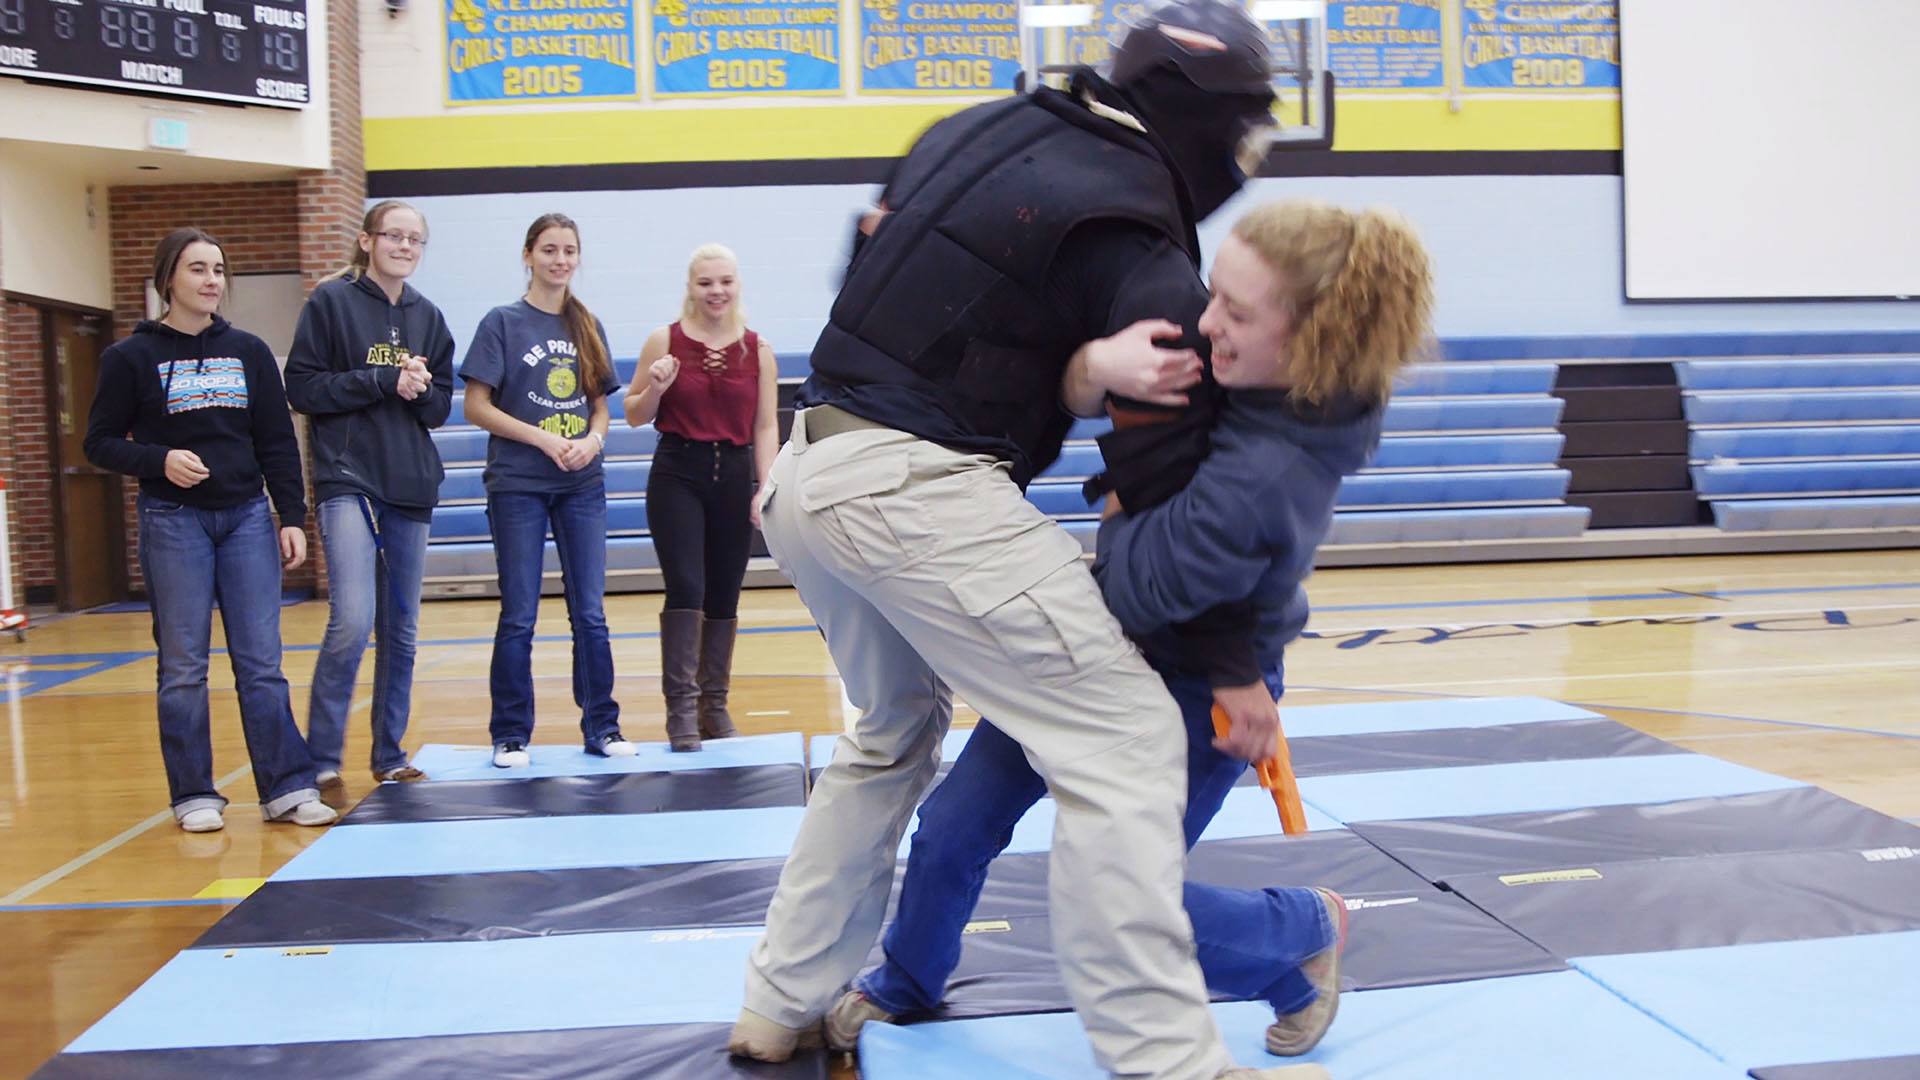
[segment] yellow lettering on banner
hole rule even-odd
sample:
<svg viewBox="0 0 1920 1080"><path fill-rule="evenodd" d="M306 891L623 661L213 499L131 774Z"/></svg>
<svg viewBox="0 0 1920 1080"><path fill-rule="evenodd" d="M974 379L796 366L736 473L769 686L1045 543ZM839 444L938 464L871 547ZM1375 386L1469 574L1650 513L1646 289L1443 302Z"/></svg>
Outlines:
<svg viewBox="0 0 1920 1080"><path fill-rule="evenodd" d="M596 14L501 15L493 19L495 32L503 34L516 34L550 32L588 32L602 30L623 31L628 29L625 13Z"/></svg>
<svg viewBox="0 0 1920 1080"><path fill-rule="evenodd" d="M454 39L449 42L451 53L449 61L452 72L461 73L506 59L504 44L499 38Z"/></svg>
<svg viewBox="0 0 1920 1080"><path fill-rule="evenodd" d="M1469 35L1464 42L1463 56L1466 66L1470 68L1514 57L1518 53L1512 39L1503 34Z"/></svg>
<svg viewBox="0 0 1920 1080"><path fill-rule="evenodd" d="M1499 878L1502 884L1512 886L1533 884L1602 879L1602 874L1594 868L1575 869L1504 875Z"/></svg>
<svg viewBox="0 0 1920 1080"><path fill-rule="evenodd" d="M1017 41L1004 36L981 35L973 36L929 36L924 37L925 52L928 56L951 55L980 56L1004 60L1019 60Z"/></svg>
<svg viewBox="0 0 1920 1080"><path fill-rule="evenodd" d="M452 21L461 23L469 34L478 34L483 31L485 22L484 12L470 0L456 0L447 17Z"/></svg>
<svg viewBox="0 0 1920 1080"><path fill-rule="evenodd" d="M867 36L863 43L863 65L868 71L894 63L919 58L918 39L911 37L885 36Z"/></svg>
<svg viewBox="0 0 1920 1080"><path fill-rule="evenodd" d="M830 63L838 64L837 33L832 30L777 30L716 31L714 37L715 49L721 52L752 50L787 52L795 55L815 58Z"/></svg>
<svg viewBox="0 0 1920 1080"><path fill-rule="evenodd" d="M919 60L914 64L914 86L918 89L988 89L993 85L991 61L982 59L969 61Z"/></svg>
<svg viewBox="0 0 1920 1080"><path fill-rule="evenodd" d="M1611 3L1564 4L1538 4L1510 3L1501 8L1502 17L1513 22L1550 22L1573 21L1594 22L1599 21L1618 22L1618 5Z"/></svg>
<svg viewBox="0 0 1920 1080"><path fill-rule="evenodd" d="M713 51L710 31L669 31L655 34L655 63L662 66L669 65L678 61L706 54Z"/></svg>
<svg viewBox="0 0 1920 1080"><path fill-rule="evenodd" d="M1399 7L1391 5L1371 5L1349 4L1344 8L1343 21L1344 26L1388 27L1398 25Z"/></svg>
<svg viewBox="0 0 1920 1080"><path fill-rule="evenodd" d="M1619 44L1617 36L1585 34L1565 36L1522 36L1518 38L1520 55L1569 56L1615 64L1619 64Z"/></svg>
<svg viewBox="0 0 1920 1080"><path fill-rule="evenodd" d="M530 65L503 69L503 95L511 97L522 96L555 96L579 94L583 87L580 65Z"/></svg>
<svg viewBox="0 0 1920 1080"><path fill-rule="evenodd" d="M600 61L627 68L635 66L631 49L632 37L627 35L570 35L511 39L511 55L515 59L531 56L568 56Z"/></svg>
<svg viewBox="0 0 1920 1080"><path fill-rule="evenodd" d="M807 25L818 24L827 24L838 25L839 13L837 9L820 9L786 8L784 12L784 20L789 24Z"/></svg>
<svg viewBox="0 0 1920 1080"><path fill-rule="evenodd" d="M945 4L915 3L908 6L908 18L912 20L936 21L941 20L955 20L975 22L1015 22L1018 17L1018 6L1013 4Z"/></svg>

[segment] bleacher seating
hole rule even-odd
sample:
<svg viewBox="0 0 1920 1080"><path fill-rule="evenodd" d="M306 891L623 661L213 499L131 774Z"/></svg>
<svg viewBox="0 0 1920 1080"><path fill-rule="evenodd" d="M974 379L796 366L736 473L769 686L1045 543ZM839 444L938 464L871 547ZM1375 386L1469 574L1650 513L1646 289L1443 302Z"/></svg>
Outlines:
<svg viewBox="0 0 1920 1080"><path fill-rule="evenodd" d="M1881 529L1920 526L1920 357L1876 357L1852 359L1720 359L1677 362L1694 487L1724 532ZM1344 483L1328 545L1335 550L1480 541L1572 541L1589 535L1590 510L1569 503L1563 397L1554 396L1559 364L1542 361L1454 362L1426 364L1410 373L1389 406L1382 445L1368 468ZM495 568L486 525L482 476L487 436L464 422L457 400L454 416L434 437L448 468L427 558L430 592L490 592ZM656 435L650 428L633 430L616 418L607 444L609 574L615 588L650 585L657 568L645 516L645 486ZM1096 439L1109 425L1099 419L1076 422L1058 460L1030 486L1029 498L1092 549L1099 516L1080 496L1081 482L1102 467ZM779 357L783 432L787 426L793 391L807 371L804 353ZM633 359L616 364L623 383L635 377ZM765 580L779 580L769 561L755 560ZM547 570L557 575L557 558L548 546Z"/></svg>
<svg viewBox="0 0 1920 1080"><path fill-rule="evenodd" d="M1920 357L1873 357L1865 358L1779 358L1691 361L1677 365L1690 425L1690 456L1696 490L1709 501L1717 526L1726 531L1785 531L1886 528L1920 526Z"/></svg>

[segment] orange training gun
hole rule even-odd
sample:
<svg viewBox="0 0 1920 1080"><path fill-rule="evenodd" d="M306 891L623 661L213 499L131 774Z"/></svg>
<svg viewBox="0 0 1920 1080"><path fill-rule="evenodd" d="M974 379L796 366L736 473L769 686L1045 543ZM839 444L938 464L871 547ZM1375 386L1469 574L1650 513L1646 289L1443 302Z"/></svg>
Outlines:
<svg viewBox="0 0 1920 1080"><path fill-rule="evenodd" d="M1285 735L1283 730L1279 735L1278 750L1274 757L1253 763L1261 785L1270 792L1278 809L1284 832L1290 836L1308 832L1303 805L1291 763ZM1224 737L1229 731L1229 721L1223 709L1215 704L1211 714L1216 735Z"/></svg>

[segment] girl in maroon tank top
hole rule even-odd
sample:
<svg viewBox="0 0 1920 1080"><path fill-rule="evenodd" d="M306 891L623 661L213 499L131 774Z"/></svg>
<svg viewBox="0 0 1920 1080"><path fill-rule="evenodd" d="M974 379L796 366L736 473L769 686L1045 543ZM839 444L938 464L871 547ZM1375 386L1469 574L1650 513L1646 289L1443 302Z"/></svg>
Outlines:
<svg viewBox="0 0 1920 1080"><path fill-rule="evenodd" d="M737 735L727 707L739 595L758 513L753 497L778 452L777 371L772 348L746 326L736 257L724 246L709 243L692 253L681 320L653 331L642 350L635 381L625 398L625 416L633 427L652 423L660 437L649 471L646 508L650 534L667 592L661 619L662 677L670 745L676 751L698 750L701 739Z"/></svg>

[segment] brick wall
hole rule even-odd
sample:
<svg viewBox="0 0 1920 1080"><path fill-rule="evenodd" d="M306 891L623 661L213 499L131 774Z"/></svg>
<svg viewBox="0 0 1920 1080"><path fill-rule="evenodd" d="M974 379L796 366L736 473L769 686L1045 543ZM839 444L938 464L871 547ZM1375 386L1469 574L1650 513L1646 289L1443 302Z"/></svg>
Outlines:
<svg viewBox="0 0 1920 1080"><path fill-rule="evenodd" d="M51 530L51 475L46 423L40 311L23 303L0 300L0 442L9 450L0 460L0 474L7 482L10 567L16 607L47 597L54 583L54 548L44 540Z"/></svg>
<svg viewBox="0 0 1920 1080"><path fill-rule="evenodd" d="M9 301L5 327L6 385L0 391L6 402L7 487L10 539L17 604L47 596L55 582L53 546L43 539L52 535L52 479L46 410L41 312L24 304Z"/></svg>

